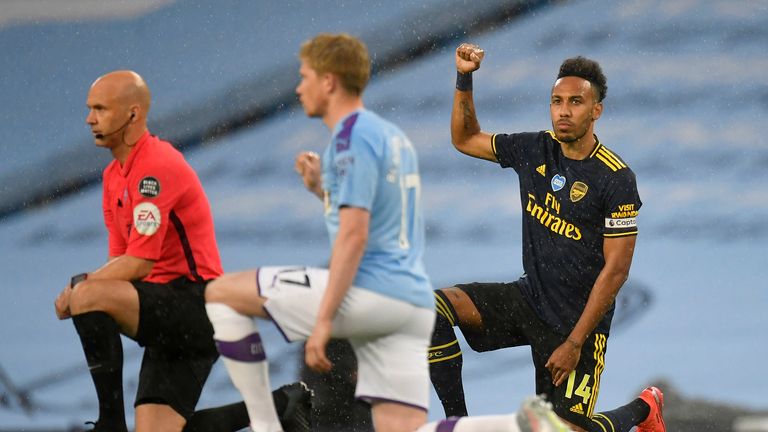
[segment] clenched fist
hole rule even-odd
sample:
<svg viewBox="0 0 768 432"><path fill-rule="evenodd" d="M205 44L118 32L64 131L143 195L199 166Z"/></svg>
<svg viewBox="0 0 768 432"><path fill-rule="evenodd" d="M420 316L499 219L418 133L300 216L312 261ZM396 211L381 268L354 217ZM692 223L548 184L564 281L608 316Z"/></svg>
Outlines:
<svg viewBox="0 0 768 432"><path fill-rule="evenodd" d="M479 69L481 63L484 56L484 50L477 45L466 43L462 43L456 50L456 66L458 71L462 73L469 73Z"/></svg>

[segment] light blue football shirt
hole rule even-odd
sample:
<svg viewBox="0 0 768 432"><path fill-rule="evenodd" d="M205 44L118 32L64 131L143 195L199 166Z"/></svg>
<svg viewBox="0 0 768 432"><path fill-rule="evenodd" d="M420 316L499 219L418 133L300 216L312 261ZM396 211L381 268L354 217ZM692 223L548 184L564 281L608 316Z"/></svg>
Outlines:
<svg viewBox="0 0 768 432"><path fill-rule="evenodd" d="M424 246L424 224L420 201L421 190L417 156L414 148L404 133L396 126L368 110L359 109L340 121L333 130L333 137L322 158L322 181L324 192L325 219L332 247L339 229L339 208L346 206L367 209L370 213L370 221L368 242L353 285L426 308L434 309L434 299L431 285L422 261Z"/></svg>

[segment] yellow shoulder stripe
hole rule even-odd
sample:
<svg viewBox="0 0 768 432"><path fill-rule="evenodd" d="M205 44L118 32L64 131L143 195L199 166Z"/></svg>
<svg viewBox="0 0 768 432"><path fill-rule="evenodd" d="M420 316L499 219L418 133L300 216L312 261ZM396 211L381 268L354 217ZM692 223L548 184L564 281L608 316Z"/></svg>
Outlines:
<svg viewBox="0 0 768 432"><path fill-rule="evenodd" d="M627 167L617 156L604 146L601 146L600 150L599 148L599 153L603 154L604 156L614 162L615 164L621 168L625 168Z"/></svg>
<svg viewBox="0 0 768 432"><path fill-rule="evenodd" d="M597 144L590 154L589 157L594 157L597 152L602 146L603 145L598 142Z"/></svg>
<svg viewBox="0 0 768 432"><path fill-rule="evenodd" d="M599 159L613 171L616 171L620 168L617 166L603 155L599 152L595 156Z"/></svg>
<svg viewBox="0 0 768 432"><path fill-rule="evenodd" d="M598 142L589 157L596 157L599 159L614 172L627 167L618 157L605 146Z"/></svg>

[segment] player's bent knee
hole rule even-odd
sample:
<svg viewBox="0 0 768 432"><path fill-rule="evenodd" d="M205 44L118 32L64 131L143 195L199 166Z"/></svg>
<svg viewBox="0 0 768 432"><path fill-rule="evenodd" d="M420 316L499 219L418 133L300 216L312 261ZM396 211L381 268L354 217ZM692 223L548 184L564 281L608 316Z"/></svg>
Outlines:
<svg viewBox="0 0 768 432"><path fill-rule="evenodd" d="M222 277L210 281L207 285L206 284L204 295L207 303L216 303L223 302L226 297L224 293L226 285L225 286L226 281L222 281Z"/></svg>
<svg viewBox="0 0 768 432"><path fill-rule="evenodd" d="M105 312L120 322L131 322L138 316L139 302L138 294L135 288L130 282L117 280L87 280L78 284L70 296L70 310L73 315L77 315L89 312L98 311Z"/></svg>
<svg viewBox="0 0 768 432"><path fill-rule="evenodd" d="M85 280L87 281L80 282L70 295L70 309L73 314L80 314L95 311L106 311L108 309L108 300L100 292L101 283L98 281Z"/></svg>
<svg viewBox="0 0 768 432"><path fill-rule="evenodd" d="M206 303L218 303L226 305L230 307L240 314L251 316L256 316L265 318L268 316L263 309L263 303L267 300L260 296L256 283L256 271L245 271L243 272L226 274L208 283L205 292L205 297Z"/></svg>
<svg viewBox="0 0 768 432"><path fill-rule="evenodd" d="M207 303L228 303L228 300L231 300L237 289L236 287L239 274L235 273L233 274L225 274L209 282L206 287L205 292L205 298Z"/></svg>
<svg viewBox="0 0 768 432"><path fill-rule="evenodd" d="M443 296L450 304L456 317L457 324L464 326L468 326L479 329L482 325L482 320L479 312L474 303L466 292L459 288L455 286L438 290L442 292Z"/></svg>
<svg viewBox="0 0 768 432"><path fill-rule="evenodd" d="M466 302L472 303L467 294L459 288L454 286L435 290L436 292L440 292L445 299L449 302L451 306L455 308L464 306Z"/></svg>

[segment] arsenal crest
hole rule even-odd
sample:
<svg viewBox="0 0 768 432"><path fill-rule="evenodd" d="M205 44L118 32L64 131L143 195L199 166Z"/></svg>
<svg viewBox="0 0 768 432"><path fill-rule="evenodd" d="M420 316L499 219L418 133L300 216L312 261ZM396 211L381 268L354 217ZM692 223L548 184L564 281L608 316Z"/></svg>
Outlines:
<svg viewBox="0 0 768 432"><path fill-rule="evenodd" d="M570 199L572 202L576 202L582 199L586 194L588 190L588 186L583 182L577 181L572 186L570 190Z"/></svg>

